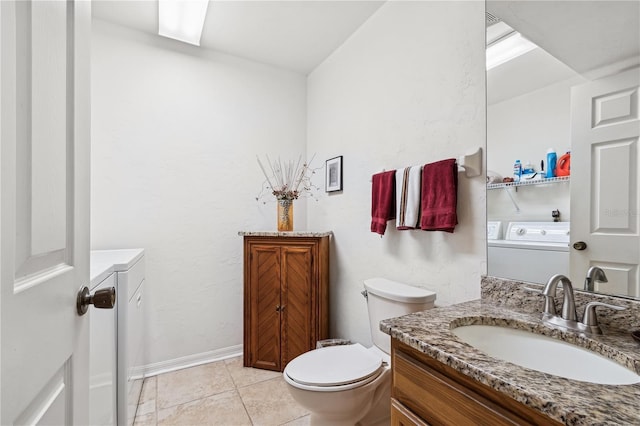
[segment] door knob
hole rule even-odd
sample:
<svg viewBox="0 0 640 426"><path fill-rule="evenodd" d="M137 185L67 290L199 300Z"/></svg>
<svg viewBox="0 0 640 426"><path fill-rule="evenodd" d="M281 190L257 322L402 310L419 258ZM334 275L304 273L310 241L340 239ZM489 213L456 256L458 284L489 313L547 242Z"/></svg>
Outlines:
<svg viewBox="0 0 640 426"><path fill-rule="evenodd" d="M582 241L579 241L573 244L573 248L576 250L584 250L587 248L587 244L586 243Z"/></svg>
<svg viewBox="0 0 640 426"><path fill-rule="evenodd" d="M83 315L87 312L89 304L93 304L95 308L108 309L113 309L116 301L116 291L114 287L98 290L91 295L87 286L83 286L78 293L77 300L77 311L79 315Z"/></svg>

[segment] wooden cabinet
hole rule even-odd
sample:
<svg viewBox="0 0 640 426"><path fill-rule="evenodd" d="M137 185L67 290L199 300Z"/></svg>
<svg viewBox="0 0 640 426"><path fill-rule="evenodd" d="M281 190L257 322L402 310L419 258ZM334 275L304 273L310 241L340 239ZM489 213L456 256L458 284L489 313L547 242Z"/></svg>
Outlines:
<svg viewBox="0 0 640 426"><path fill-rule="evenodd" d="M395 339L392 340L392 425L493 425L560 425L556 421L533 409L449 367Z"/></svg>
<svg viewBox="0 0 640 426"><path fill-rule="evenodd" d="M392 398L391 403L391 407L390 426L428 426L428 424L424 422L418 417L396 400Z"/></svg>
<svg viewBox="0 0 640 426"><path fill-rule="evenodd" d="M328 337L329 237L278 237L244 236L244 366L278 371L282 371L288 362L299 355L315 348L317 341Z"/></svg>

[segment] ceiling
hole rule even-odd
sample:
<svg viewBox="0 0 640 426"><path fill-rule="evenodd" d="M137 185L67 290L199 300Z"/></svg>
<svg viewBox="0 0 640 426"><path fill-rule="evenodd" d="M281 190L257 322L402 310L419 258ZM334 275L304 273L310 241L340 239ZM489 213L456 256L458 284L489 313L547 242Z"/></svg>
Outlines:
<svg viewBox="0 0 640 426"><path fill-rule="evenodd" d="M487 0L487 11L499 18L541 47L493 69L487 73L487 101L489 105L580 75L588 79L600 77L598 70L607 65L618 64L619 69L608 69L609 73L640 63L640 1L515 1Z"/></svg>
<svg viewBox="0 0 640 426"><path fill-rule="evenodd" d="M291 70L307 75L335 50L369 18L384 2L363 0L315 1L251 1L229 0L224 1L210 0L201 41L201 48L214 50ZM97 0L92 2L93 17L147 33L158 35L158 1Z"/></svg>
<svg viewBox="0 0 640 426"><path fill-rule="evenodd" d="M634 1L517 1L487 0L487 11L497 16L536 44L580 74L586 73L607 65L640 55L640 1Z"/></svg>
<svg viewBox="0 0 640 426"><path fill-rule="evenodd" d="M495 15L541 47L490 71L487 78L489 104L534 90L579 74L585 74L606 64L614 63L630 58L640 58L640 1L517 1L487 0L487 11ZM294 0L274 1L210 0L200 47L238 56L305 74L309 73L335 50L383 5L385 1L349 0L325 1ZM94 17L157 36L158 1L95 0L92 7Z"/></svg>

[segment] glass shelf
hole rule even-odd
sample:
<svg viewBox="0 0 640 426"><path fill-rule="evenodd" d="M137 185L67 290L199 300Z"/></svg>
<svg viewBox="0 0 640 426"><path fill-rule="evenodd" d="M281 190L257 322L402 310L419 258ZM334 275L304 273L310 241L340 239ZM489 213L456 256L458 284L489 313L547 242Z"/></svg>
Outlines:
<svg viewBox="0 0 640 426"><path fill-rule="evenodd" d="M546 178L542 179L530 180L525 180L518 182L497 183L493 184L487 184L487 189L490 190L504 188L525 186L540 185L552 183L569 182L570 180L570 176L561 176L563 177Z"/></svg>

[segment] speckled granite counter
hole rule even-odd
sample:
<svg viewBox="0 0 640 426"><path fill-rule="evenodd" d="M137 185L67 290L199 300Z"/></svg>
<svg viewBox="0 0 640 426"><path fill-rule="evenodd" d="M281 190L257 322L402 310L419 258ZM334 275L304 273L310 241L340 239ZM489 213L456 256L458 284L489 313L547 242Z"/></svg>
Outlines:
<svg viewBox="0 0 640 426"><path fill-rule="evenodd" d="M527 296L522 287L501 287L494 278L483 280L483 298L479 300L443 307L382 321L380 325L381 330L416 349L470 377L495 389L567 425L623 425L640 424L640 384L620 386L592 384L563 378L520 367L491 357L459 340L450 330L458 326L476 324L497 325L526 330L560 339L592 350L617 361L640 374L640 345L631 338L628 329L615 328L615 322L610 322L604 327L604 336L586 337L544 326L540 319L541 302L539 296ZM609 302L628 306L626 327L639 324L640 303L604 296L595 296L607 298ZM509 301L518 304L528 297L533 297L533 308L514 310ZM585 300L594 295L580 296ZM518 297L520 291L524 297Z"/></svg>
<svg viewBox="0 0 640 426"><path fill-rule="evenodd" d="M273 231L242 231L238 232L239 236L266 237L312 237L317 238L329 236L333 235L332 231L322 232L300 231L283 232Z"/></svg>

